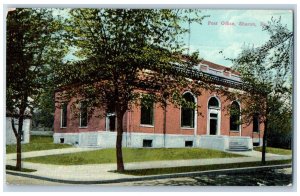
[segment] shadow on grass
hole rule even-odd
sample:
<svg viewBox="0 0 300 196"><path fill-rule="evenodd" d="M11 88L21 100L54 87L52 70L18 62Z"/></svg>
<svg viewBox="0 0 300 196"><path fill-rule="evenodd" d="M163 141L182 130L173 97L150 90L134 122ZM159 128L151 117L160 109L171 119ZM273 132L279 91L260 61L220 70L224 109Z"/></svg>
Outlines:
<svg viewBox="0 0 300 196"><path fill-rule="evenodd" d="M164 174L180 173L191 172L196 172L214 170L224 169L239 168L247 167L264 166L277 165L284 164L288 164L292 162L292 160L279 160L277 161L267 161L265 165L262 165L261 161L255 162L247 162L241 163L223 164L207 165L195 166L176 167L164 168L158 168L144 169L130 170L126 170L123 172L118 172L115 170L110 172L139 176L155 175Z"/></svg>
<svg viewBox="0 0 300 196"><path fill-rule="evenodd" d="M15 166L10 165L6 165L6 170L18 171L20 170L17 170ZM22 167L21 172L33 172L37 171L37 170L25 168L23 168Z"/></svg>

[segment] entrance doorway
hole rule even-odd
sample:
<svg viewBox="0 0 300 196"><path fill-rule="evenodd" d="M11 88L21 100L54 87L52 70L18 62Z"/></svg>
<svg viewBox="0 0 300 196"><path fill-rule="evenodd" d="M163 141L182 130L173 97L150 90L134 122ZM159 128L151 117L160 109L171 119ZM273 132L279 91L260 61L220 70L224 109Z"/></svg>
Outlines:
<svg viewBox="0 0 300 196"><path fill-rule="evenodd" d="M211 113L210 116L210 127L209 125L210 129L210 135L215 135L217 134L218 118L218 114Z"/></svg>
<svg viewBox="0 0 300 196"><path fill-rule="evenodd" d="M207 124L208 122L207 130L207 134L210 135L219 135L220 133L220 114L221 116L220 108L220 104L219 100L215 97L211 97L209 100L208 105L208 119Z"/></svg>
<svg viewBox="0 0 300 196"><path fill-rule="evenodd" d="M115 113L109 113L108 115L107 113L106 120L106 131L116 131L116 117Z"/></svg>

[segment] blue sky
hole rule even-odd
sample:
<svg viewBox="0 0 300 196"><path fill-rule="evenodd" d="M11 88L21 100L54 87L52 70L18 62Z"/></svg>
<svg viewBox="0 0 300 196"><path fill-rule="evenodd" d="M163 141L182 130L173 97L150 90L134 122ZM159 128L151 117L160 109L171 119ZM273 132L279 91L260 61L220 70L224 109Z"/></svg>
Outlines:
<svg viewBox="0 0 300 196"><path fill-rule="evenodd" d="M202 25L198 24L191 24L190 45L190 51L192 52L198 50L200 53L200 57L206 60L229 67L233 64L224 58L235 58L241 51L243 45L247 45L256 47L261 45L267 41L269 37L267 32L262 31L261 23L267 23L273 17L277 19L280 17L283 24L286 24L291 31L293 27L293 12L289 10L235 10L213 9L208 9L206 10L202 10L202 15L208 15L210 16L204 19ZM75 58L74 57L71 53L65 58L69 60ZM188 35L184 39L184 40L188 46ZM59 13L64 15L66 10L57 13ZM246 23L251 25L240 25L240 23ZM229 23L235 25L225 25ZM220 51L224 51L221 55Z"/></svg>
<svg viewBox="0 0 300 196"><path fill-rule="evenodd" d="M202 25L196 24L191 24L190 51L200 50L200 57L218 64L221 64L227 66L231 66L231 61L225 60L224 56L228 58L233 58L237 56L241 50L241 49L244 44L256 47L261 45L267 41L269 37L267 33L262 31L261 23L267 23L272 17L277 18L281 17L281 22L286 25L291 31L293 27L293 13L289 10L202 10L203 15L210 15L210 17L205 18ZM252 24L250 26L241 26L240 22ZM223 24L233 23L236 25L225 25ZM188 44L188 38L186 37L186 41ZM223 55L218 52L223 51Z"/></svg>

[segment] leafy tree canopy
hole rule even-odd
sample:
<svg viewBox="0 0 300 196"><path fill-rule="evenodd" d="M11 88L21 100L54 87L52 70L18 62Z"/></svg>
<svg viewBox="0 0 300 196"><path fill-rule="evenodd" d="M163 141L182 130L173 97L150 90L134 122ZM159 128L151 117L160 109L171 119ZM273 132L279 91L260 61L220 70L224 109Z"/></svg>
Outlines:
<svg viewBox="0 0 300 196"><path fill-rule="evenodd" d="M192 87L201 86L195 82L194 84L179 74L174 68L176 66L189 67L198 61L198 53L195 53L188 57L182 55L187 48L182 38L190 30L182 25L185 22L195 22L200 23L205 16L200 16L200 10L175 9L173 10L165 9L72 9L70 12L70 17L65 28L69 36L67 41L69 45L76 49L73 54L82 60L75 62L68 62L63 68L59 67L57 70L57 76L62 75L65 77L59 77L58 83L65 85L73 84L78 84L77 88L68 89L68 93L61 93L62 100L77 96L87 100L90 106L104 107L110 105L121 104L123 112L133 103L140 99L145 89L149 93L156 102L163 102L167 99L178 104L178 100L182 93L183 89L193 89L196 94L201 92ZM95 84L101 80L101 83L95 89Z"/></svg>

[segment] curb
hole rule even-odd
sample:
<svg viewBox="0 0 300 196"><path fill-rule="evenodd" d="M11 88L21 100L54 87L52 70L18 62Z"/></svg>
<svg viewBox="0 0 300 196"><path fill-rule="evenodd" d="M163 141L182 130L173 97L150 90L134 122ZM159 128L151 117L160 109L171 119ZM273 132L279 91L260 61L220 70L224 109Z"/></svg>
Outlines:
<svg viewBox="0 0 300 196"><path fill-rule="evenodd" d="M157 175L146 176L140 177L128 178L124 178L108 180L97 180L89 181L71 180L67 180L51 178L40 176L24 173L12 171L6 171L6 174L25 177L53 182L72 184L106 184L113 183L132 182L136 181L153 180L171 178L185 177L189 177L203 175L209 175L213 174L214 175L221 174L242 173L249 173L257 171L260 171L268 169L280 169L290 167L293 165L291 164L280 164L282 165L278 165L258 166L254 167L234 168L226 169L212 170L196 172L178 173L169 174Z"/></svg>

